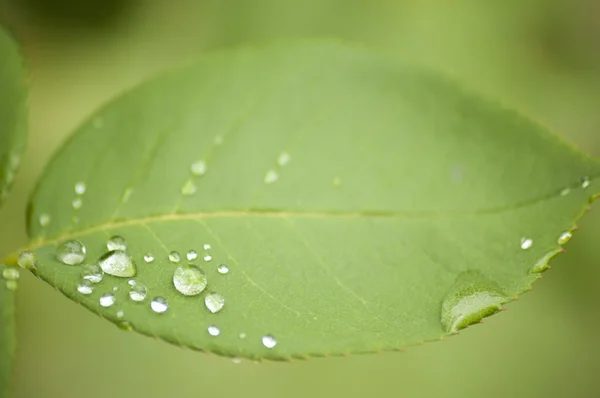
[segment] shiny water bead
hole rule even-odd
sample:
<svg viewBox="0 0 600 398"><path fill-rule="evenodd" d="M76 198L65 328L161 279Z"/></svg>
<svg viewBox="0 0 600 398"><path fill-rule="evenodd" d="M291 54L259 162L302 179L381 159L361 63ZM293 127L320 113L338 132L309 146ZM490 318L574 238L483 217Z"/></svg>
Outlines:
<svg viewBox="0 0 600 398"><path fill-rule="evenodd" d="M157 297L152 300L150 305L152 310L156 313L165 313L168 309L168 305L166 300L162 297Z"/></svg>
<svg viewBox="0 0 600 398"><path fill-rule="evenodd" d="M127 250L127 245L126 240L122 237L118 235L111 237L107 242L107 249L111 251L115 250L119 250L123 251Z"/></svg>
<svg viewBox="0 0 600 398"><path fill-rule="evenodd" d="M179 263L181 258L180 257L179 253L176 251L172 251L169 255L168 257L171 262L174 263Z"/></svg>
<svg viewBox="0 0 600 398"><path fill-rule="evenodd" d="M131 288L129 292L129 296L131 300L137 302L141 302L145 300L147 296L147 289L145 285L138 283L134 281L128 281L131 282L135 282L134 284L130 283L128 284L132 287Z"/></svg>
<svg viewBox="0 0 600 398"><path fill-rule="evenodd" d="M119 277L132 277L136 275L136 268L132 259L125 251L119 250L113 250L103 255L99 260L98 264L102 269L107 274Z"/></svg>
<svg viewBox="0 0 600 398"><path fill-rule="evenodd" d="M530 249L533 245L533 241L531 238L523 237L520 244L521 249L525 250Z"/></svg>
<svg viewBox="0 0 600 398"><path fill-rule="evenodd" d="M192 250L190 250L187 254L187 258L190 262L191 261L195 260L198 256L196 251Z"/></svg>
<svg viewBox="0 0 600 398"><path fill-rule="evenodd" d="M6 280L18 280L20 276L20 273L18 269L14 267L7 267L5 265L2 271L2 277Z"/></svg>
<svg viewBox="0 0 600 398"><path fill-rule="evenodd" d="M20 267L28 269L33 269L36 267L37 263L37 258L34 252L30 251L24 251L20 252L17 259L17 263Z"/></svg>
<svg viewBox="0 0 600 398"><path fill-rule="evenodd" d="M221 311L224 306L225 302L225 298L220 294L215 292L208 294L205 298L205 304L208 310L212 313L216 313L220 311Z"/></svg>
<svg viewBox="0 0 600 398"><path fill-rule="evenodd" d="M118 310L116 314L117 318L121 319L123 318L125 314L123 310Z"/></svg>
<svg viewBox="0 0 600 398"><path fill-rule="evenodd" d="M154 255L151 253L146 253L144 256L144 260L146 263L150 263L154 261Z"/></svg>
<svg viewBox="0 0 600 398"><path fill-rule="evenodd" d="M93 284L89 281L87 280L83 280L78 284L77 289L78 292L85 295L89 295L93 293L94 288Z"/></svg>
<svg viewBox="0 0 600 398"><path fill-rule="evenodd" d="M177 291L186 296L192 296L200 294L206 288L207 280L205 273L200 269L193 266L180 266L175 271L173 277L173 283Z"/></svg>
<svg viewBox="0 0 600 398"><path fill-rule="evenodd" d="M39 223L41 227L45 227L49 225L51 221L51 217L47 214L41 214L39 218Z"/></svg>
<svg viewBox="0 0 600 398"><path fill-rule="evenodd" d="M262 343L266 348L270 349L274 348L277 344L276 338L271 335L264 335L266 336L262 336Z"/></svg>
<svg viewBox="0 0 600 398"><path fill-rule="evenodd" d="M220 330L217 326L213 325L210 325L207 329L209 335L213 336L217 336L220 334Z"/></svg>
<svg viewBox="0 0 600 398"><path fill-rule="evenodd" d="M207 166L205 161L201 160L198 160L191 165L190 170L192 174L197 176L201 176L205 174L207 170Z"/></svg>
<svg viewBox="0 0 600 398"><path fill-rule="evenodd" d="M181 189L181 194L185 196L189 196L194 195L197 191L197 187L193 181L191 180L187 180L184 184Z"/></svg>
<svg viewBox="0 0 600 398"><path fill-rule="evenodd" d="M86 191L86 186L84 182L80 182L76 183L74 188L77 195L83 195Z"/></svg>
<svg viewBox="0 0 600 398"><path fill-rule="evenodd" d="M584 189L588 188L591 184L591 181L589 177L585 176L586 177L582 177L581 182L581 187Z"/></svg>
<svg viewBox="0 0 600 398"><path fill-rule="evenodd" d="M572 232L568 231L567 231L563 233L558 237L557 241L559 245L563 245L567 243L571 240L572 236Z"/></svg>
<svg viewBox="0 0 600 398"><path fill-rule="evenodd" d="M240 332L238 336L239 338L240 339L245 339L247 336L245 332L241 332L241 334Z"/></svg>
<svg viewBox="0 0 600 398"><path fill-rule="evenodd" d="M83 243L77 240L72 240L61 243L57 248L56 251L56 258L62 263L68 265L79 265L85 260L86 256L86 248Z"/></svg>
<svg viewBox="0 0 600 398"><path fill-rule="evenodd" d="M78 198L73 199L72 204L73 209L77 210L81 208L83 203L82 198L80 197L76 197Z"/></svg>
<svg viewBox="0 0 600 398"><path fill-rule="evenodd" d="M106 308L110 307L115 304L116 300L114 294L110 293L102 295L99 299L99 303L102 307Z"/></svg>
<svg viewBox="0 0 600 398"><path fill-rule="evenodd" d="M229 271L229 269L227 265L225 264L221 264L217 269L217 271L221 274L227 274Z"/></svg>
<svg viewBox="0 0 600 398"><path fill-rule="evenodd" d="M284 166L288 164L290 162L291 158L290 154L286 152L282 152L279 156L277 160L277 162L280 166Z"/></svg>
<svg viewBox="0 0 600 398"><path fill-rule="evenodd" d="M211 245L207 243L206 242L203 246L203 249L206 251L211 249Z"/></svg>
<svg viewBox="0 0 600 398"><path fill-rule="evenodd" d="M103 280L104 273L99 265L93 264L89 264L91 265L86 265L82 268L82 272L81 272L83 280L87 280L93 283L99 283Z"/></svg>
<svg viewBox="0 0 600 398"><path fill-rule="evenodd" d="M277 181L279 177L278 173L274 170L270 169L272 170L268 170L266 174L265 173L264 181L266 184L270 184L275 182Z"/></svg>
<svg viewBox="0 0 600 398"><path fill-rule="evenodd" d="M212 260L212 256L208 254L206 254L203 259L204 259L205 262L208 262Z"/></svg>

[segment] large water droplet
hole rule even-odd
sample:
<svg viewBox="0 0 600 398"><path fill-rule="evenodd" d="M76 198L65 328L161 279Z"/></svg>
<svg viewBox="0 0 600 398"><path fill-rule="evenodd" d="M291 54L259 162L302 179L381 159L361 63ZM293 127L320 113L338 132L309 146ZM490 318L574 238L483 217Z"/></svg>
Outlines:
<svg viewBox="0 0 600 398"><path fill-rule="evenodd" d="M589 177L585 176L581 178L581 187L584 189L588 188L591 184L591 181Z"/></svg>
<svg viewBox="0 0 600 398"><path fill-rule="evenodd" d="M56 258L62 263L68 265L79 265L85 260L86 256L86 249L82 242L75 240L72 240L61 243L57 248L56 251Z"/></svg>
<svg viewBox="0 0 600 398"><path fill-rule="evenodd" d="M168 257L171 262L174 263L179 263L181 258L180 257L179 253L176 251L172 251L169 255Z"/></svg>
<svg viewBox="0 0 600 398"><path fill-rule="evenodd" d="M195 184L192 180L187 180L184 184L181 189L181 194L185 196L190 196L195 194L197 190L197 188Z"/></svg>
<svg viewBox="0 0 600 398"><path fill-rule="evenodd" d="M102 270L98 265L92 264L90 265L85 265L82 269L82 276L83 280L87 280L93 283L99 283L102 281L103 277L104 274Z"/></svg>
<svg viewBox="0 0 600 398"><path fill-rule="evenodd" d="M279 176L276 170L270 169L272 170L268 170L266 174L265 173L264 182L267 184L273 183L278 180Z"/></svg>
<svg viewBox="0 0 600 398"><path fill-rule="evenodd" d="M225 299L221 294L214 292L209 294L205 297L205 304L211 313L216 313L220 311L221 311L224 306L225 302Z"/></svg>
<svg viewBox="0 0 600 398"><path fill-rule="evenodd" d="M107 248L109 251L118 250L123 251L127 250L127 245L126 240L122 237L117 235L112 237L107 241Z"/></svg>
<svg viewBox="0 0 600 398"><path fill-rule="evenodd" d="M191 165L190 169L192 174L193 174L197 176L203 176L206 172L207 171L207 167L206 163L202 160L198 160Z"/></svg>
<svg viewBox="0 0 600 398"><path fill-rule="evenodd" d="M200 294L205 288L207 284L207 278L203 271L196 267L192 266L180 266L175 270L173 278L173 283L176 289L181 293L187 296L192 296Z"/></svg>
<svg viewBox="0 0 600 398"><path fill-rule="evenodd" d="M213 325L210 325L207 329L209 335L213 336L217 336L220 334L220 330L217 326Z"/></svg>
<svg viewBox="0 0 600 398"><path fill-rule="evenodd" d="M221 264L217 269L217 271L221 274L227 274L229 271L229 269L227 265L225 264Z"/></svg>
<svg viewBox="0 0 600 398"><path fill-rule="evenodd" d="M20 267L28 269L35 269L36 267L37 262L37 258L34 252L30 251L21 251L18 256L17 263Z"/></svg>
<svg viewBox="0 0 600 398"><path fill-rule="evenodd" d="M128 281L131 282L135 282L133 283L128 283L131 287L129 294L130 299L136 302L141 302L145 300L147 296L147 290L146 286L140 283L138 283L134 281Z"/></svg>
<svg viewBox="0 0 600 398"><path fill-rule="evenodd" d="M558 237L557 241L559 245L564 245L570 241L572 237L572 232L568 231L564 232Z"/></svg>
<svg viewBox="0 0 600 398"><path fill-rule="evenodd" d="M271 335L264 335L266 336L262 336L262 343L266 348L270 349L274 348L277 344L277 340Z"/></svg>
<svg viewBox="0 0 600 398"><path fill-rule="evenodd" d="M163 297L155 297L151 302L151 309L156 313L165 313L168 309L168 305L166 301Z"/></svg>
<svg viewBox="0 0 600 398"><path fill-rule="evenodd" d="M196 251L194 250L190 250L187 254L187 259L190 261L192 261L196 259L197 257L198 256Z"/></svg>
<svg viewBox="0 0 600 398"><path fill-rule="evenodd" d="M280 166L284 166L288 164L290 162L291 158L290 154L284 151L278 157L277 162Z"/></svg>
<svg viewBox="0 0 600 398"><path fill-rule="evenodd" d="M132 259L125 251L119 250L113 250L103 255L99 260L98 264L102 269L107 274L119 277L132 277L136 275L136 268Z"/></svg>
<svg viewBox="0 0 600 398"><path fill-rule="evenodd" d="M14 267L5 267L2 271L2 277L6 280L18 280L20 276L20 273L18 269Z"/></svg>
<svg viewBox="0 0 600 398"><path fill-rule="evenodd" d="M82 280L77 287L77 291L82 294L87 295L91 295L89 294L93 293L94 287L92 283L88 280Z"/></svg>
<svg viewBox="0 0 600 398"><path fill-rule="evenodd" d="M531 248L533 244L533 240L530 238L525 237L521 238L521 242L520 245L521 249L526 250Z"/></svg>
<svg viewBox="0 0 600 398"><path fill-rule="evenodd" d="M153 254L151 253L146 253L144 256L144 261L147 263L152 263L154 260L155 259Z"/></svg>
<svg viewBox="0 0 600 398"><path fill-rule="evenodd" d="M483 318L491 315L501 310L502 304L508 301L508 299L500 287L495 283L476 271L469 271L461 273L457 278L456 281L444 298L441 309L441 322L447 333L455 333L459 330L479 321Z"/></svg>
<svg viewBox="0 0 600 398"><path fill-rule="evenodd" d="M76 197L78 198L73 199L72 204L73 209L77 210L81 208L83 203L82 198L80 197Z"/></svg>
<svg viewBox="0 0 600 398"><path fill-rule="evenodd" d="M84 182L80 182L76 183L74 188L77 195L83 195L86 191L86 186Z"/></svg>
<svg viewBox="0 0 600 398"><path fill-rule="evenodd" d="M102 307L106 308L110 307L115 304L116 300L114 294L110 293L103 295L99 298L99 303Z"/></svg>
<svg viewBox="0 0 600 398"><path fill-rule="evenodd" d="M51 217L47 214L41 214L39 218L39 223L41 227L45 227L49 225L51 221Z"/></svg>

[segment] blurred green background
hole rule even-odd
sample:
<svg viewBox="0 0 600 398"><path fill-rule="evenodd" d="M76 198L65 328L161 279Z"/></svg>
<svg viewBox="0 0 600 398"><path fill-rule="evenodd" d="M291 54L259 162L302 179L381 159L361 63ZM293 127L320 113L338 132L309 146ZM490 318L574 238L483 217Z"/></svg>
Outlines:
<svg viewBox="0 0 600 398"><path fill-rule="evenodd" d="M60 142L100 104L158 71L187 62L212 49L285 37L337 37L369 44L410 62L436 67L526 113L593 155L600 157L600 0L371 0L306 0L302 2L275 0L0 0L0 22L10 28L21 42L30 74L30 143L13 193L0 213L0 253L9 253L25 243L24 220L26 200L45 164ZM584 219L566 254L559 257L533 292L508 305L508 310L443 342L408 349L404 352L282 363L233 363L228 359L192 352L121 330L70 301L30 275L24 275L18 295L19 345L15 379L16 397L237 397L400 397L600 397L600 346L598 340L600 289L600 215L597 209Z"/></svg>

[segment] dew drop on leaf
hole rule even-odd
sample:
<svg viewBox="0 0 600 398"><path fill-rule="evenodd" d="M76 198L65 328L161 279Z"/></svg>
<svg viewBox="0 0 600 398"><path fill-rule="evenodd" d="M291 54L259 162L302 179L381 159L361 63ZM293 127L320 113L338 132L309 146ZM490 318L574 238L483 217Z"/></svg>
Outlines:
<svg viewBox="0 0 600 398"><path fill-rule="evenodd" d="M125 315L123 310L118 310L116 314L117 318L122 319L124 316Z"/></svg>
<svg viewBox="0 0 600 398"><path fill-rule="evenodd" d="M2 272L2 277L6 280L18 280L20 276L20 273L18 269L13 267L4 267L3 271Z"/></svg>
<svg viewBox="0 0 600 398"><path fill-rule="evenodd" d="M176 251L172 251L169 255L168 257L171 262L174 263L179 263L181 258L180 257L179 253Z"/></svg>
<svg viewBox="0 0 600 398"><path fill-rule="evenodd" d="M61 243L57 248L56 251L56 258L62 263L68 265L79 265L85 260L86 256L86 248L83 243L77 240L72 240Z"/></svg>
<svg viewBox="0 0 600 398"><path fill-rule="evenodd" d="M291 158L290 154L284 151L278 157L277 161L278 165L283 166L287 165L290 162Z"/></svg>
<svg viewBox="0 0 600 398"><path fill-rule="evenodd" d="M190 250L187 254L187 259L190 261L195 260L197 257L198 256L196 251L194 250Z"/></svg>
<svg viewBox="0 0 600 398"><path fill-rule="evenodd" d="M206 254L203 258L205 262L208 262L212 260L212 256L208 254Z"/></svg>
<svg viewBox="0 0 600 398"><path fill-rule="evenodd" d="M560 192L561 197L562 196L566 196L571 192L570 188L566 188L564 189Z"/></svg>
<svg viewBox="0 0 600 398"><path fill-rule="evenodd" d="M41 214L39 218L39 222L40 226L45 227L49 225L51 221L51 217L47 214Z"/></svg>
<svg viewBox="0 0 600 398"><path fill-rule="evenodd" d="M37 262L37 258L34 252L30 251L24 251L20 252L17 259L17 263L20 267L28 269L35 269L36 267Z"/></svg>
<svg viewBox="0 0 600 398"><path fill-rule="evenodd" d="M198 160L191 165L190 170L192 174L198 176L202 176L206 173L207 169L207 167L206 163L202 160Z"/></svg>
<svg viewBox="0 0 600 398"><path fill-rule="evenodd" d="M533 245L533 241L531 238L523 237L520 244L521 249L525 250L530 249Z"/></svg>
<svg viewBox="0 0 600 398"><path fill-rule="evenodd" d="M110 293L102 295L99 299L99 303L102 307L106 308L110 307L115 304L116 300L114 294Z"/></svg>
<svg viewBox="0 0 600 398"><path fill-rule="evenodd" d="M225 299L221 294L215 292L208 294L205 298L205 304L208 309L211 313L216 313L220 311L221 311L224 306L225 302Z"/></svg>
<svg viewBox="0 0 600 398"><path fill-rule="evenodd" d="M82 198L80 197L76 197L78 198L73 199L72 204L73 209L77 210L81 208L83 203Z"/></svg>
<svg viewBox="0 0 600 398"><path fill-rule="evenodd" d="M266 184L270 184L273 183L278 180L279 176L277 172L275 170L271 169L272 170L268 170L266 174L265 173L264 181Z"/></svg>
<svg viewBox="0 0 600 398"><path fill-rule="evenodd" d="M78 292L85 295L89 295L93 293L94 287L91 282L87 280L83 280L78 284L77 289Z"/></svg>
<svg viewBox="0 0 600 398"><path fill-rule="evenodd" d="M241 339L245 339L247 335L245 334L247 333L242 332L237 336Z"/></svg>
<svg viewBox="0 0 600 398"><path fill-rule="evenodd" d="M207 243L206 242L203 246L203 249L206 251L211 249L211 245Z"/></svg>
<svg viewBox="0 0 600 398"><path fill-rule="evenodd" d="M76 183L74 188L77 195L83 195L86 191L86 186L84 182L80 182Z"/></svg>
<svg viewBox="0 0 600 398"><path fill-rule="evenodd" d="M103 280L104 273L98 265L94 264L84 265L81 272L83 280L89 281L93 283L99 283Z"/></svg>
<svg viewBox="0 0 600 398"><path fill-rule="evenodd" d="M274 348L277 344L277 340L271 335L264 335L266 336L262 336L262 343L266 348L270 349Z"/></svg>
<svg viewBox="0 0 600 398"><path fill-rule="evenodd" d="M195 194L197 190L197 188L195 184L192 180L187 180L184 184L181 189L181 194L185 196L190 196Z"/></svg>
<svg viewBox="0 0 600 398"><path fill-rule="evenodd" d="M137 302L141 302L145 300L147 296L147 289L145 285L136 282L132 280L128 282L134 282L133 284L131 283L128 284L132 287L131 288L129 292L129 296L131 300Z"/></svg>
<svg viewBox="0 0 600 398"><path fill-rule="evenodd" d="M119 250L113 250L104 254L99 260L98 264L105 273L119 277L132 277L136 275L136 268L132 259L125 251Z"/></svg>
<svg viewBox="0 0 600 398"><path fill-rule="evenodd" d="M154 260L155 259L153 254L151 253L146 253L144 256L144 261L147 263L152 263Z"/></svg>
<svg viewBox="0 0 600 398"><path fill-rule="evenodd" d="M209 335L213 336L217 336L220 334L220 330L217 326L213 325L210 325L207 329Z"/></svg>
<svg viewBox="0 0 600 398"><path fill-rule="evenodd" d="M107 249L110 251L118 250L123 251L127 250L127 245L126 240L122 237L117 235L112 237L107 241Z"/></svg>
<svg viewBox="0 0 600 398"><path fill-rule="evenodd" d="M564 245L570 241L572 237L572 233L569 231L565 231L567 232L563 232L558 238L557 241L559 245Z"/></svg>
<svg viewBox="0 0 600 398"><path fill-rule="evenodd" d="M581 187L584 189L588 188L591 184L591 180L586 176L585 176L581 178Z"/></svg>
<svg viewBox="0 0 600 398"><path fill-rule="evenodd" d="M163 297L157 297L152 300L150 305L152 310L156 313L165 313L168 309L168 305L166 301Z"/></svg>
<svg viewBox="0 0 600 398"><path fill-rule="evenodd" d="M242 361L240 357L233 357L232 359L232 363L235 364L240 364Z"/></svg>
<svg viewBox="0 0 600 398"><path fill-rule="evenodd" d="M227 274L229 271L229 269L227 265L225 264L221 264L217 269L217 271L221 274Z"/></svg>
<svg viewBox="0 0 600 398"><path fill-rule="evenodd" d="M188 296L192 296L200 294L206 288L207 280L205 273L199 268L192 266L180 266L175 271L173 277L173 283L176 289L182 294Z"/></svg>

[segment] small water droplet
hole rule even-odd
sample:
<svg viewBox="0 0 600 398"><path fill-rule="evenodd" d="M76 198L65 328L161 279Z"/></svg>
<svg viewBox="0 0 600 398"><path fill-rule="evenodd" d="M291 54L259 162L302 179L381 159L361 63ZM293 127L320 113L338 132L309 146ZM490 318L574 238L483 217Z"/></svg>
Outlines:
<svg viewBox="0 0 600 398"><path fill-rule="evenodd" d="M154 260L155 259L153 254L149 252L144 255L144 261L147 263L152 263Z"/></svg>
<svg viewBox="0 0 600 398"><path fill-rule="evenodd" d="M6 280L18 280L20 276L20 273L18 269L14 267L5 267L2 271L2 277Z"/></svg>
<svg viewBox="0 0 600 398"><path fill-rule="evenodd" d="M562 196L566 196L571 192L570 188L566 188L564 189L560 192L561 197Z"/></svg>
<svg viewBox="0 0 600 398"><path fill-rule="evenodd" d="M57 248L56 251L56 258L62 263L68 265L79 265L85 260L86 256L86 248L83 243L77 240L72 240L61 243Z"/></svg>
<svg viewBox="0 0 600 398"><path fill-rule="evenodd" d="M118 250L123 251L127 250L127 245L126 240L122 237L117 235L112 237L107 241L107 249L110 251Z"/></svg>
<svg viewBox="0 0 600 398"><path fill-rule="evenodd" d="M227 274L229 271L229 269L227 265L225 264L221 264L217 269L217 271L221 274Z"/></svg>
<svg viewBox="0 0 600 398"><path fill-rule="evenodd" d="M491 315L497 312L502 308L502 304L508 301L508 299L500 287L495 283L476 271L468 271L459 274L454 284L446 295L443 301L441 311L441 322L445 329L449 333L455 333L459 330L479 321L483 318Z"/></svg>
<svg viewBox="0 0 600 398"><path fill-rule="evenodd" d="M581 178L581 187L584 189L588 188L591 184L591 180L586 176L585 176Z"/></svg>
<svg viewBox="0 0 600 398"><path fill-rule="evenodd" d="M207 254L203 257L203 258L205 262L208 262L212 260L212 256Z"/></svg>
<svg viewBox="0 0 600 398"><path fill-rule="evenodd" d="M190 250L187 254L187 259L190 261L195 260L197 257L198 256L196 251L194 250Z"/></svg>
<svg viewBox="0 0 600 398"><path fill-rule="evenodd" d="M271 169L270 170L269 169L265 175L264 180L264 182L267 184L273 183L278 180L279 176L277 172L275 170Z"/></svg>
<svg viewBox="0 0 600 398"><path fill-rule="evenodd" d="M93 283L101 283L104 274L102 270L99 265L93 264L89 265L85 265L82 269L82 276L83 280L87 280Z"/></svg>
<svg viewBox="0 0 600 398"><path fill-rule="evenodd" d="M241 339L245 339L247 335L245 334L247 333L241 332L238 337Z"/></svg>
<svg viewBox="0 0 600 398"><path fill-rule="evenodd" d="M206 162L202 160L198 160L191 165L190 169L192 174L193 174L197 176L202 176L206 174L207 168Z"/></svg>
<svg viewBox="0 0 600 398"><path fill-rule="evenodd" d="M342 182L341 178L337 176L333 178L333 186L336 187L337 187L341 186Z"/></svg>
<svg viewBox="0 0 600 398"><path fill-rule="evenodd" d="M208 294L205 298L205 304L211 313L216 313L223 309L225 303L225 299L221 294L213 292L213 293Z"/></svg>
<svg viewBox="0 0 600 398"><path fill-rule="evenodd" d="M83 195L86 191L86 186L84 182L79 182L75 184L75 193L78 195Z"/></svg>
<svg viewBox="0 0 600 398"><path fill-rule="evenodd" d="M116 314L117 318L122 319L124 316L125 315L123 310L118 310Z"/></svg>
<svg viewBox="0 0 600 398"><path fill-rule="evenodd" d="M37 258L34 252L30 251L21 251L18 256L17 263L20 267L28 269L35 269L36 267L37 262Z"/></svg>
<svg viewBox="0 0 600 398"><path fill-rule="evenodd" d="M203 249L206 251L211 249L211 245L207 243L206 242L203 246Z"/></svg>
<svg viewBox="0 0 600 398"><path fill-rule="evenodd" d="M176 289L181 293L187 296L199 295L205 288L207 284L207 278L203 271L196 267L192 266L180 266L175 271L173 277L173 283Z"/></svg>
<svg viewBox="0 0 600 398"><path fill-rule="evenodd" d="M136 279L131 279L127 282L129 286L134 286L138 283L134 280Z"/></svg>
<svg viewBox="0 0 600 398"><path fill-rule="evenodd" d="M568 243L571 240L572 236L572 232L568 231L565 231L567 232L563 232L558 238L557 241L559 245L564 245Z"/></svg>
<svg viewBox="0 0 600 398"><path fill-rule="evenodd" d="M180 261L180 256L178 252L176 251L172 251L169 255L168 257L171 262L174 263L179 263Z"/></svg>
<svg viewBox="0 0 600 398"><path fill-rule="evenodd" d="M83 203L81 197L77 197L73 199L72 204L73 209L77 210L81 208Z"/></svg>
<svg viewBox="0 0 600 398"><path fill-rule="evenodd" d="M134 282L133 284L129 282L133 282L131 281L128 282L132 289L129 291L129 295L130 299L136 302L141 302L145 300L147 296L147 289L145 285L138 283Z"/></svg>
<svg viewBox="0 0 600 398"><path fill-rule="evenodd" d="M262 343L266 348L270 349L274 348L277 344L277 340L271 335L266 335L262 337Z"/></svg>
<svg viewBox="0 0 600 398"><path fill-rule="evenodd" d="M213 325L210 325L207 329L209 335L213 336L217 336L220 334L220 330L217 326Z"/></svg>
<svg viewBox="0 0 600 398"><path fill-rule="evenodd" d="M99 260L98 264L102 269L107 274L119 277L132 277L136 275L136 269L135 264L130 256L125 251L119 250L113 250L104 254Z"/></svg>
<svg viewBox="0 0 600 398"><path fill-rule="evenodd" d="M284 166L288 164L290 162L291 158L290 154L284 151L278 157L277 162L280 166Z"/></svg>
<svg viewBox="0 0 600 398"><path fill-rule="evenodd" d="M195 184L192 180L187 180L184 184L181 189L181 194L185 196L190 196L195 194L197 190L197 188Z"/></svg>
<svg viewBox="0 0 600 398"><path fill-rule="evenodd" d="M168 305L166 301L163 297L157 297L152 300L150 305L152 310L156 313L165 313L168 309Z"/></svg>
<svg viewBox="0 0 600 398"><path fill-rule="evenodd" d="M6 280L5 283L6 288L11 291L16 291L18 288L18 281L16 280Z"/></svg>
<svg viewBox="0 0 600 398"><path fill-rule="evenodd" d="M240 357L233 357L232 359L232 363L236 364L240 364L242 361Z"/></svg>
<svg viewBox="0 0 600 398"><path fill-rule="evenodd" d="M531 238L524 237L520 239L522 240L521 241L520 245L521 249L525 250L530 249L533 245L533 241Z"/></svg>
<svg viewBox="0 0 600 398"><path fill-rule="evenodd" d="M51 217L47 214L41 214L39 218L39 223L41 227L45 227L49 225L51 221Z"/></svg>
<svg viewBox="0 0 600 398"><path fill-rule="evenodd" d="M94 288L93 284L88 280L82 280L77 287L77 291L82 294L86 295L90 295L93 292Z"/></svg>
<svg viewBox="0 0 600 398"><path fill-rule="evenodd" d="M112 290L115 292L117 292L119 290L118 286L114 286Z"/></svg>
<svg viewBox="0 0 600 398"><path fill-rule="evenodd" d="M116 300L114 294L110 293L102 295L99 299L99 303L102 307L106 308L110 307L115 304Z"/></svg>

